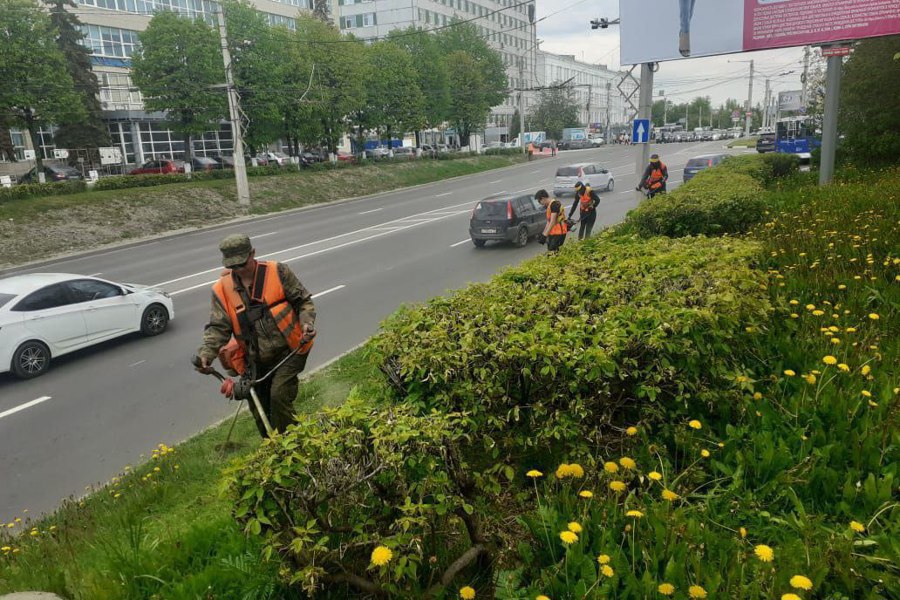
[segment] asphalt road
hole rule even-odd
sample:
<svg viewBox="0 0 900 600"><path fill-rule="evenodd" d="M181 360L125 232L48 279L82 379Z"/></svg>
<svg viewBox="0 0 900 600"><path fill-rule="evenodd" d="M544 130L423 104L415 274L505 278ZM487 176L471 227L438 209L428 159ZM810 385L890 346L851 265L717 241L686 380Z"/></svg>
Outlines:
<svg viewBox="0 0 900 600"><path fill-rule="evenodd" d="M136 464L158 443L176 444L231 414L236 406L220 397L215 380L195 374L187 361L197 348L210 305L210 286L219 274L217 243L222 236L238 231L250 234L260 257L289 263L316 297L319 335L307 368L314 368L360 344L377 331L380 322L404 303L419 302L472 282L487 280L500 270L544 251L535 241L523 249L496 243L477 250L468 239L468 215L477 200L495 192L532 193L543 186L550 189L557 166L597 159L614 173L616 191L602 194L596 229L619 222L636 203L635 147L618 146L600 149L567 152L510 168L244 222L52 262L20 271L65 272L100 276L114 281L156 285L173 294L177 316L166 333L154 338L129 337L55 360L46 376L25 382L0 374L0 524L28 509L31 516L54 509L64 497L83 495L86 487L107 481L128 464ZM685 162L694 155L721 150L721 142L665 145L658 149L670 170L670 182L677 187Z"/></svg>

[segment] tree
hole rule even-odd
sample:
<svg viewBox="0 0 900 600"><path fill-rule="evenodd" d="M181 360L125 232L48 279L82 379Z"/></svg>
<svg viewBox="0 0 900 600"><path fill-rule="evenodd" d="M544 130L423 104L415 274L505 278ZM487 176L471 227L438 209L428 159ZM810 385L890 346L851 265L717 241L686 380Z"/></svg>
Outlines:
<svg viewBox="0 0 900 600"><path fill-rule="evenodd" d="M892 59L900 44L900 35L862 40L844 66L841 98L840 129L844 136L844 149L850 158L869 164L878 163L895 164L900 153L900 104L896 101L900 95L900 62Z"/></svg>
<svg viewBox="0 0 900 600"><path fill-rule="evenodd" d="M516 109L513 115L511 123L509 129L509 135L508 137L509 141L517 140L521 132L521 115L518 109Z"/></svg>
<svg viewBox="0 0 900 600"><path fill-rule="evenodd" d="M333 26L334 24L331 18L329 7L329 0L313 0L312 13L314 17L327 24Z"/></svg>
<svg viewBox="0 0 900 600"><path fill-rule="evenodd" d="M451 103L448 118L457 128L461 145L468 145L469 134L483 127L491 108L502 103L507 96L508 81L505 68L500 54L491 48L479 34L477 28L470 24L454 20L452 27L447 27L436 34L438 43L445 53L449 71ZM464 69L470 69L472 73L466 73Z"/></svg>
<svg viewBox="0 0 900 600"><path fill-rule="evenodd" d="M241 99L241 109L248 121L243 136L248 148L255 150L276 140L284 134L284 106L296 91L288 87L290 63L284 60L285 46L295 41L290 39L290 33L285 27L271 27L265 16L244 0L224 2L229 47L232 60L234 81Z"/></svg>
<svg viewBox="0 0 900 600"><path fill-rule="evenodd" d="M225 81L223 62L218 48L220 36L202 20L192 20L167 11L158 13L152 18L146 30L140 33L141 48L132 59L133 79L143 94L147 110L167 111L167 125L183 136L186 160L191 160L193 136L208 130L224 118L227 113L226 95L223 89L213 89Z"/></svg>
<svg viewBox="0 0 900 600"><path fill-rule="evenodd" d="M84 118L61 123L54 135L56 145L65 148L84 148L92 151L91 155L96 155L98 147L110 145L110 139L108 130L102 119L102 108L99 98L99 84L92 68L90 53L81 42L85 36L79 27L81 23L75 14L68 9L76 6L72 0L51 0L50 19L57 32L56 44L65 58L68 72L71 77L84 109ZM93 163L99 156L92 156Z"/></svg>
<svg viewBox="0 0 900 600"><path fill-rule="evenodd" d="M555 85L540 91L537 103L529 115L533 131L544 131L550 139L561 139L563 129L569 127L576 127L580 125L579 120L580 107L574 96L574 91L570 86Z"/></svg>
<svg viewBox="0 0 900 600"><path fill-rule="evenodd" d="M370 66L367 81L367 101L362 113L364 117L360 125L385 133L389 144L394 133L403 134L408 131L417 129L423 125L425 120L425 99L421 91L412 58L404 48L389 42L377 42L368 48Z"/></svg>
<svg viewBox="0 0 900 600"><path fill-rule="evenodd" d="M389 35L389 40L409 53L418 81L418 85L424 97L424 122L427 127L437 127L447 121L451 102L449 75L445 54L440 46L438 38L422 29L411 27L405 30L396 30Z"/></svg>
<svg viewBox="0 0 900 600"><path fill-rule="evenodd" d="M49 125L73 121L84 118L84 109L66 67L66 61L56 42L56 35L48 15L33 0L0 0L0 90L0 112L10 115L13 121L23 124L28 131L36 152L38 170L42 169L42 160L38 130L42 124Z"/></svg>
<svg viewBox="0 0 900 600"><path fill-rule="evenodd" d="M286 108L285 123L290 134L304 144L325 146L329 151L335 152L341 136L349 130L349 116L361 110L367 99L365 84L367 77L366 47L362 42L341 34L334 26L313 17L300 15L297 19L297 28L294 39L297 49L289 59L295 66L294 75L297 79L297 86L305 92L295 93L292 100Z"/></svg>

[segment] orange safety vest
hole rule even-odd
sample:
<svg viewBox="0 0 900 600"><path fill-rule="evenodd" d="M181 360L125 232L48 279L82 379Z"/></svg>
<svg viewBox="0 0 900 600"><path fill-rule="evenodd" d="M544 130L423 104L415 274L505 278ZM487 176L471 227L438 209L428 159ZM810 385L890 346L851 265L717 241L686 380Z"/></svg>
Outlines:
<svg viewBox="0 0 900 600"><path fill-rule="evenodd" d="M561 213L559 214L557 224L549 231L548 236L566 235L568 232L568 228L563 218ZM551 220L552 212L551 214L552 201L546 211L546 217L548 224Z"/></svg>
<svg viewBox="0 0 900 600"><path fill-rule="evenodd" d="M527 151L530 153L534 152L535 147L533 143L529 143L527 147Z"/></svg>
<svg viewBox="0 0 900 600"><path fill-rule="evenodd" d="M660 160L659 166L652 169L648 181L649 187L654 190L660 188L664 183L664 177L663 168L666 166Z"/></svg>
<svg viewBox="0 0 900 600"><path fill-rule="evenodd" d="M291 350L299 354L307 354L312 347L313 341L302 344L303 337L302 324L290 303L286 300L283 286L278 275L276 262L259 261L254 275L251 301L260 303L266 306ZM224 357L231 365L224 365L242 374L246 368L247 343L251 340L244 332L241 322L246 320L244 303L235 285L231 270L224 270L217 282L213 286L213 292L229 316L234 337L220 352L219 360L225 363Z"/></svg>
<svg viewBox="0 0 900 600"><path fill-rule="evenodd" d="M593 211L594 207L592 203L592 199L589 191L586 189L585 193L580 196L580 204L579 208L581 213L588 213Z"/></svg>

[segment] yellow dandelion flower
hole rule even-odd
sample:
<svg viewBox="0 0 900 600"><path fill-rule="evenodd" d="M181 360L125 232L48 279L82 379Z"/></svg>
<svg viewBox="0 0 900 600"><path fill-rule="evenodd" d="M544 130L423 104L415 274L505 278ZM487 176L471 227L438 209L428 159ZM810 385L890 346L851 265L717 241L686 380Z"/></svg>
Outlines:
<svg viewBox="0 0 900 600"><path fill-rule="evenodd" d="M866 530L865 526L861 523L856 521L851 521L850 524L850 528L855 532L860 533L864 533Z"/></svg>
<svg viewBox="0 0 900 600"><path fill-rule="evenodd" d="M861 393L861 395L867 398L871 398L872 394L868 391L866 390L862 390Z"/></svg>
<svg viewBox="0 0 900 600"><path fill-rule="evenodd" d="M813 385L815 384L817 380L815 375L813 374L808 374L803 376L803 377L808 384Z"/></svg>
<svg viewBox="0 0 900 600"><path fill-rule="evenodd" d="M603 565L600 570L603 575L608 578L612 578L615 574L613 568L608 565Z"/></svg>
<svg viewBox="0 0 900 600"><path fill-rule="evenodd" d="M845 329L846 333L854 333L857 331L856 328L852 327L848 327Z"/></svg>
<svg viewBox="0 0 900 600"><path fill-rule="evenodd" d="M0 550L1 551L5 553L7 553L11 551L13 549L9 546L3 546Z"/></svg>
<svg viewBox="0 0 900 600"><path fill-rule="evenodd" d="M638 431L637 427L632 426L626 429L626 435L630 436L634 436L637 435Z"/></svg>
<svg viewBox="0 0 900 600"><path fill-rule="evenodd" d="M773 549L769 546L764 544L760 544L754 548L754 552L758 559L763 562L768 563L774 561L774 553Z"/></svg>
<svg viewBox="0 0 900 600"><path fill-rule="evenodd" d="M741 538L741 539L745 539L747 535L747 531L746 528L742 527L740 527L739 530L739 534Z"/></svg>
<svg viewBox="0 0 900 600"><path fill-rule="evenodd" d="M818 309L813 311L812 312L811 314L815 316L820 316L824 315L824 311Z"/></svg>
<svg viewBox="0 0 900 600"><path fill-rule="evenodd" d="M604 470L608 473L613 474L618 472L619 468L616 462L608 461L604 463Z"/></svg>
<svg viewBox="0 0 900 600"><path fill-rule="evenodd" d="M666 596L670 596L675 592L675 588L672 584L668 583L663 583L658 586L658 592L662 595Z"/></svg>
<svg viewBox="0 0 900 600"><path fill-rule="evenodd" d="M580 464L574 463L570 465L571 473L572 478L583 478L585 473L583 468Z"/></svg>
<svg viewBox="0 0 900 600"><path fill-rule="evenodd" d="M609 489L616 493L620 493L624 491L627 487L625 483L621 481L616 480L609 482Z"/></svg>
<svg viewBox="0 0 900 600"><path fill-rule="evenodd" d="M695 419L690 421L689 422L688 424L692 429L699 430L702 428L702 423L698 420Z"/></svg>
<svg viewBox="0 0 900 600"><path fill-rule="evenodd" d="M868 376L871 371L871 367L868 365L864 365L861 369L861 374L864 376Z"/></svg>
<svg viewBox="0 0 900 600"><path fill-rule="evenodd" d="M850 367L845 363L839 363L837 366L840 371L843 372L848 372L850 371Z"/></svg>
<svg viewBox="0 0 900 600"><path fill-rule="evenodd" d="M644 515L641 511L635 510L630 510L626 512L626 516L638 519L642 518Z"/></svg>
<svg viewBox="0 0 900 600"><path fill-rule="evenodd" d="M788 377L792 377L796 375L796 373L794 370L788 369L783 371L784 375Z"/></svg>
<svg viewBox="0 0 900 600"><path fill-rule="evenodd" d="M701 586L697 585L693 585L689 587L688 591L690 599L701 600L707 598L707 593L705 589Z"/></svg>
<svg viewBox="0 0 900 600"><path fill-rule="evenodd" d="M794 575L789 581L791 586L798 589L807 590L811 590L813 586L812 581L808 578L802 575Z"/></svg>
<svg viewBox="0 0 900 600"><path fill-rule="evenodd" d="M372 565L380 567L386 565L393 558L393 553L391 549L384 546L377 546L372 552L370 560Z"/></svg>
<svg viewBox="0 0 900 600"><path fill-rule="evenodd" d="M838 360L834 356L830 355L826 355L822 360L826 365L833 365L837 364Z"/></svg>
<svg viewBox="0 0 900 600"><path fill-rule="evenodd" d="M839 345L841 342L839 338L834 337L829 341L834 345Z"/></svg>
<svg viewBox="0 0 900 600"><path fill-rule="evenodd" d="M662 490L662 498L667 501L672 502L679 498L678 494L667 489Z"/></svg>
<svg viewBox="0 0 900 600"><path fill-rule="evenodd" d="M605 565L609 563L611 561L611 557L608 555L604 554L600 554L597 558L597 562L601 565Z"/></svg>
<svg viewBox="0 0 900 600"><path fill-rule="evenodd" d="M624 469L628 470L636 468L636 464L634 460L628 457L623 457L619 459L619 463Z"/></svg>
<svg viewBox="0 0 900 600"><path fill-rule="evenodd" d="M879 320L880 318L880 316L876 313L871 313L867 316L872 320Z"/></svg>
<svg viewBox="0 0 900 600"><path fill-rule="evenodd" d="M795 306L799 304L799 301L795 299L793 299L789 301L789 303L790 305Z"/></svg>
<svg viewBox="0 0 900 600"><path fill-rule="evenodd" d="M786 593L781 595L781 600L801 600L801 599L797 594L791 593Z"/></svg>
<svg viewBox="0 0 900 600"><path fill-rule="evenodd" d="M567 526L569 531L570 531L577 534L582 532L582 527L579 523L575 522L570 522Z"/></svg>
<svg viewBox="0 0 900 600"><path fill-rule="evenodd" d="M702 449L701 452L701 456L704 458L709 458L710 456L710 452L706 449Z"/></svg>
<svg viewBox="0 0 900 600"><path fill-rule="evenodd" d="M871 400L868 400L868 404L869 406L874 408L879 406L878 403L875 402Z"/></svg>
<svg viewBox="0 0 900 600"><path fill-rule="evenodd" d="M536 596L535 600L551 600L548 596L544 595L540 595Z"/></svg>
<svg viewBox="0 0 900 600"><path fill-rule="evenodd" d="M539 478L543 476L543 474L541 471L534 469L527 471L526 476L530 478Z"/></svg>
<svg viewBox="0 0 900 600"><path fill-rule="evenodd" d="M659 481L662 479L662 475L659 472L655 471L651 471L648 475L649 478L654 481Z"/></svg>
<svg viewBox="0 0 900 600"><path fill-rule="evenodd" d="M756 400L761 400L763 396L760 392L755 392L753 395L753 399Z"/></svg>
<svg viewBox="0 0 900 600"><path fill-rule="evenodd" d="M578 537L576 533L567 530L560 533L559 536L561 540L564 544L569 545L574 543L578 541Z"/></svg>
<svg viewBox="0 0 900 600"><path fill-rule="evenodd" d="M563 463L556 470L555 474L558 479L563 479L572 476L572 472L570 464Z"/></svg>
<svg viewBox="0 0 900 600"><path fill-rule="evenodd" d="M39 531L36 529L34 529L30 531L30 535L33 537L37 537L39 535Z"/></svg>
<svg viewBox="0 0 900 600"><path fill-rule="evenodd" d="M591 491L587 490L583 490L579 492L579 496L582 498L589 499L593 497L593 493Z"/></svg>
<svg viewBox="0 0 900 600"><path fill-rule="evenodd" d="M844 284L840 284L838 287L839 290L846 290L847 286Z"/></svg>
<svg viewBox="0 0 900 600"><path fill-rule="evenodd" d="M791 318L795 319L799 318L799 315L796 313L791 313L790 316Z"/></svg>
<svg viewBox="0 0 900 600"><path fill-rule="evenodd" d="M459 595L462 600L473 600L476 595L475 590L469 586L465 586L459 590Z"/></svg>
<svg viewBox="0 0 900 600"><path fill-rule="evenodd" d="M807 304L805 307L806 309L811 311L816 309L815 305L811 304Z"/></svg>

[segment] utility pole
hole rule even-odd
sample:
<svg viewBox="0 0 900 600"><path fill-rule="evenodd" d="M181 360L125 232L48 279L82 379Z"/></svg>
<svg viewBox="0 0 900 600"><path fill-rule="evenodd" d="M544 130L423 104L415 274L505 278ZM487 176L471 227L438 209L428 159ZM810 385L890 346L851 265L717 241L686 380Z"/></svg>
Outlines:
<svg viewBox="0 0 900 600"><path fill-rule="evenodd" d="M745 136L749 138L752 121L752 106L753 90L754 68L754 61L750 60L750 71L749 82L748 97L746 113L745 132Z"/></svg>
<svg viewBox="0 0 900 600"><path fill-rule="evenodd" d="M638 110L638 118L643 119L652 120L653 83L655 63L644 63L641 65L640 82L640 92ZM649 161L650 149L650 142L640 144L641 152L636 154L636 167L635 171L640 177ZM640 191L635 191L637 201L643 200L643 193Z"/></svg>
<svg viewBox="0 0 900 600"><path fill-rule="evenodd" d="M226 78L226 90L228 97L229 111L233 142L234 166L238 199L239 205L250 205L250 198L246 167L244 156L239 103L239 97L234 84L230 53L228 45L223 5L219 1L215 5Z"/></svg>
<svg viewBox="0 0 900 600"><path fill-rule="evenodd" d="M807 107L807 86L810 55L811 51L809 46L804 47L804 63L803 72L801 80L802 85L801 100L801 105L805 110Z"/></svg>
<svg viewBox="0 0 900 600"><path fill-rule="evenodd" d="M611 123L610 125L611 111L611 90L612 82L608 81L606 84L606 131L605 142L607 145L610 143Z"/></svg>
<svg viewBox="0 0 900 600"><path fill-rule="evenodd" d="M520 129L520 144L523 154L527 154L527 149L524 141L525 137L525 105L524 98L525 92L524 88L520 88L519 99ZM524 83L524 56L519 56L519 81L521 87Z"/></svg>
<svg viewBox="0 0 900 600"><path fill-rule="evenodd" d="M589 89L586 109L587 111L587 124L589 128L591 127L592 117L591 113L592 95L593 84L588 84L588 89Z"/></svg>
<svg viewBox="0 0 900 600"><path fill-rule="evenodd" d="M837 127L843 56L842 49L849 53L849 49L838 46L827 47L823 49L823 55L827 56L826 89L825 98L823 130L819 175L819 185L830 184L834 171L835 151L837 142Z"/></svg>
<svg viewBox="0 0 900 600"><path fill-rule="evenodd" d="M765 83L763 126L767 128L770 124L771 117L770 110L771 106L770 85L770 78L766 78Z"/></svg>

